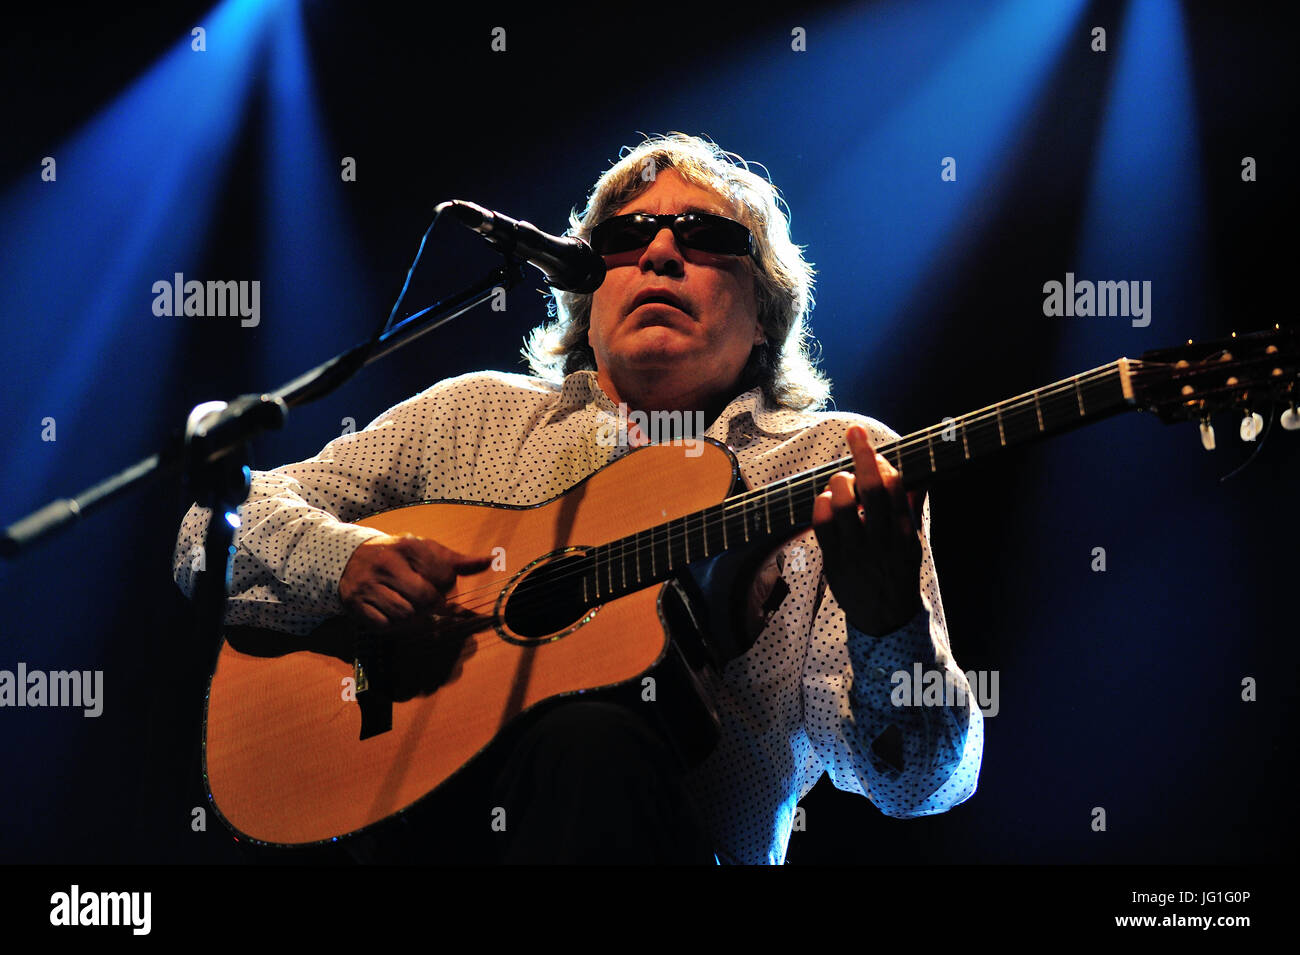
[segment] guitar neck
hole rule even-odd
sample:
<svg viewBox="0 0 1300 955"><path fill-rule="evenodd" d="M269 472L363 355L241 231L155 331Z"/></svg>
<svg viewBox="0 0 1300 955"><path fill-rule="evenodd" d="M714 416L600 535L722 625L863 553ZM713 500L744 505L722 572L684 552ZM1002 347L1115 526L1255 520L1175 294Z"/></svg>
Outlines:
<svg viewBox="0 0 1300 955"><path fill-rule="evenodd" d="M1122 358L1112 363L924 429L876 449L899 471L905 488L911 490L963 469L968 463L995 455L1004 449L1022 445L1063 433L1134 407L1130 360ZM851 455L810 472L824 483L837 471L854 469Z"/></svg>
<svg viewBox="0 0 1300 955"><path fill-rule="evenodd" d="M614 597L657 581L666 580L688 564L775 535L787 535L811 526L814 500L835 472L855 470L851 454L775 483L732 496L720 504L591 549L587 573L596 596ZM1135 406L1130 359L1121 359L1095 369L918 431L876 448L900 474L905 489L921 487L1001 451L1081 427ZM636 587L624 583L635 578Z"/></svg>

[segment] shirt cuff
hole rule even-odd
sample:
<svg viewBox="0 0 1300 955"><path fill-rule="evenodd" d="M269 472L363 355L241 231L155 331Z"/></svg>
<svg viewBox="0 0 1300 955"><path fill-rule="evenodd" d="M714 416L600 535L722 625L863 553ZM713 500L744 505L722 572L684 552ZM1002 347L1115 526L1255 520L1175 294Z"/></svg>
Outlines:
<svg viewBox="0 0 1300 955"><path fill-rule="evenodd" d="M908 623L891 633L875 636L860 631L846 618L847 641L854 672L870 678L878 677L887 680L896 670L905 669L910 673L914 663L920 662L925 670L939 666L938 657L931 631L931 614L928 608L922 608Z"/></svg>
<svg viewBox="0 0 1300 955"><path fill-rule="evenodd" d="M340 580L353 554L361 544L373 538L387 536L383 530L330 520L309 528L296 543L285 567L283 582L291 609L323 617L337 616L344 611L339 591ZM255 558L259 556L249 548L249 552Z"/></svg>
<svg viewBox="0 0 1300 955"><path fill-rule="evenodd" d="M854 707L875 737L891 723L917 733L930 721L962 723L969 717L964 706L949 707L943 704L950 698L956 703L955 689L965 689L965 676L956 672L947 653L937 650L931 629L931 611L926 607L904 626L889 634L874 636L861 632L846 620L847 642L853 676L851 691ZM940 706L933 706L926 702L925 689L934 686L942 687Z"/></svg>

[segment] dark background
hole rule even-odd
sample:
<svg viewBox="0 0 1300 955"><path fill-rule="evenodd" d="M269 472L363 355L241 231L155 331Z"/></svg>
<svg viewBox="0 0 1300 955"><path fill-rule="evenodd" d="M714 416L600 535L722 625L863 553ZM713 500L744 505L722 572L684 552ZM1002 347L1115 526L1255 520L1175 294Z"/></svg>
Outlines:
<svg viewBox="0 0 1300 955"><path fill-rule="evenodd" d="M904 433L1129 354L1293 321L1295 177L1287 164L1295 74L1287 33L1264 14L1237 6L1164 3L953 3L819 5L768 15L746 8L634 4L592 17L546 8L411 9L346 3L244 4L202 55L188 51L188 29L215 20L207 5L181 2L141 10L36 8L5 14L0 301L8 341L2 362L3 523L149 454L197 402L272 387L360 339L388 312L437 201L465 197L559 233L600 172L643 132L695 132L766 166L793 209L793 236L820 270L814 323L839 408L870 414ZM943 816L898 822L823 781L804 802L807 828L790 842L789 862L1241 863L1284 860L1297 832L1287 795L1294 723L1297 435L1276 428L1249 468L1220 483L1248 454L1230 417L1217 420L1219 450L1204 453L1195 428L1131 414L973 469L933 491L933 541L955 657L962 668L1000 671L1000 714L989 720L978 793ZM204 683L215 649L196 645L169 563L188 492L172 483L131 494L1 568L0 669L103 669L105 715L53 709L0 710L0 862L238 862L246 860L215 816L194 833L189 810L205 803L197 764ZM255 445L257 468L309 457L354 417L357 427L438 379L486 367L518 371L521 336L546 316L543 296L521 286L503 315L479 309L368 371ZM195 277L262 280L262 322L153 316L151 283L178 270ZM1042 284L1070 271L1082 279L1152 279L1152 321L1044 317ZM440 225L406 301L414 309L493 265L493 252ZM356 157L358 181L339 181L340 157ZM39 181L43 156L59 160L56 183ZM491 28L507 27L507 52L489 50ZM940 159L957 158L957 182L940 181ZM1242 156L1258 160L1258 182L1241 181ZM1090 50L1092 27L1107 29L1108 52ZM807 28L808 52L790 50L793 27ZM1241 701L1242 678L1258 680L1258 702ZM57 420L57 441L40 440L44 417ZM1106 548L1107 571L1090 570L1096 546ZM1107 810L1107 831L1090 828L1096 806Z"/></svg>

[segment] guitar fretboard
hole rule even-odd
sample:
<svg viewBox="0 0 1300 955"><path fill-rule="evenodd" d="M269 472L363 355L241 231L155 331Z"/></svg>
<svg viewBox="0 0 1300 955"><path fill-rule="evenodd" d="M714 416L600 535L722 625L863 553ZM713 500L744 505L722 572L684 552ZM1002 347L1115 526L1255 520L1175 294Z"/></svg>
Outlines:
<svg viewBox="0 0 1300 955"><path fill-rule="evenodd" d="M609 600L673 577L687 565L760 540L789 535L811 525L814 502L834 473L854 470L854 458L850 455L760 488L734 495L725 502L590 549L582 569L584 596L593 601ZM1121 360L910 434L875 449L896 468L906 489L925 485L997 452L1069 430L1132 407L1131 361Z"/></svg>

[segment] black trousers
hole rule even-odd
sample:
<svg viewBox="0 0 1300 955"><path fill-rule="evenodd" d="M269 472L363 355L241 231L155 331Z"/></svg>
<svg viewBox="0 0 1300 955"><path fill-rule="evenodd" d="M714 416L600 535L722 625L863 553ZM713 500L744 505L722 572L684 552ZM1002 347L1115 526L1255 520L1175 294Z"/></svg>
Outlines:
<svg viewBox="0 0 1300 955"><path fill-rule="evenodd" d="M344 842L351 859L365 864L713 864L716 860L701 815L682 783L683 769L675 753L657 733L626 708L608 702L580 701L562 703L493 747L438 792L380 828Z"/></svg>

